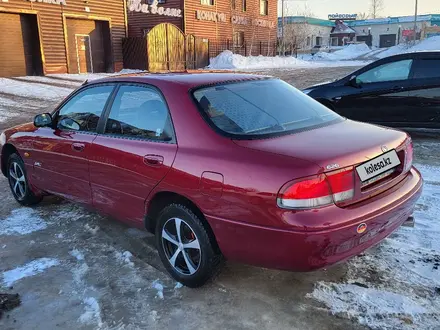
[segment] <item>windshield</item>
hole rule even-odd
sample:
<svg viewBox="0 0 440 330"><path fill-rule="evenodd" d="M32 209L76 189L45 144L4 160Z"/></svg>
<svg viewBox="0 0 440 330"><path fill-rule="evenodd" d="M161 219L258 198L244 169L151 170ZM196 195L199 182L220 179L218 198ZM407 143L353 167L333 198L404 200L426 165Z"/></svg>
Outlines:
<svg viewBox="0 0 440 330"><path fill-rule="evenodd" d="M238 83L231 83L198 89L193 94L205 116L220 130L229 134L247 136L268 135L299 130L308 129L328 123L343 120L340 116L285 82L277 79L269 79L254 81L246 81Z"/></svg>

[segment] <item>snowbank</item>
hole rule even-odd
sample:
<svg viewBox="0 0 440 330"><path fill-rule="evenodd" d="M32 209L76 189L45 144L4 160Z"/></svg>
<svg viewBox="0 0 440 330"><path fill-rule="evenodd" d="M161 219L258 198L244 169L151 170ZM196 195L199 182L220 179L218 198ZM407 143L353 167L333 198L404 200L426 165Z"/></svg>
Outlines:
<svg viewBox="0 0 440 330"><path fill-rule="evenodd" d="M382 52L377 54L376 57L383 58L404 53L419 51L425 51L440 50L440 36L436 36L426 39L425 39L418 43L414 46L410 47L404 44L397 45L390 48Z"/></svg>
<svg viewBox="0 0 440 330"><path fill-rule="evenodd" d="M330 60L328 61L338 60L336 61L354 59L367 54L372 51L366 44L362 43L363 44L352 44L339 50L332 53L320 52L314 55L312 59L315 60Z"/></svg>
<svg viewBox="0 0 440 330"><path fill-rule="evenodd" d="M319 63L320 62L307 61L293 57L282 57L278 56L274 57L258 56L244 56L237 54L233 54L230 50L224 51L216 57L210 59L209 69L256 69L279 68L297 68L339 66L360 66L366 63L362 61L335 61Z"/></svg>

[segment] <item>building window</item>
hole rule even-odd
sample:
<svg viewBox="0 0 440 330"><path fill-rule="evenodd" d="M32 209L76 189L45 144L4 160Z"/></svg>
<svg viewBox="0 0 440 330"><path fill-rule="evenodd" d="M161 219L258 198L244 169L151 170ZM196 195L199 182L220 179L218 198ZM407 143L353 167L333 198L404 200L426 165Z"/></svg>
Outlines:
<svg viewBox="0 0 440 330"><path fill-rule="evenodd" d="M243 47L244 43L244 32L240 31L236 32L234 32L233 37L233 46L236 47Z"/></svg>
<svg viewBox="0 0 440 330"><path fill-rule="evenodd" d="M337 37L332 37L331 40L331 46L338 46L339 40Z"/></svg>
<svg viewBox="0 0 440 330"><path fill-rule="evenodd" d="M204 5L208 5L213 6L214 4L214 0L201 0L201 4Z"/></svg>
<svg viewBox="0 0 440 330"><path fill-rule="evenodd" d="M316 37L316 46L322 46L322 37Z"/></svg>
<svg viewBox="0 0 440 330"><path fill-rule="evenodd" d="M260 0L260 15L268 15L268 0Z"/></svg>
<svg viewBox="0 0 440 330"><path fill-rule="evenodd" d="M231 6L232 10L235 10L236 8L236 0L231 0Z"/></svg>
<svg viewBox="0 0 440 330"><path fill-rule="evenodd" d="M242 11L245 12L246 10L246 0L242 0Z"/></svg>
<svg viewBox="0 0 440 330"><path fill-rule="evenodd" d="M306 45L309 46L310 46L311 40L311 38L309 37L307 37Z"/></svg>

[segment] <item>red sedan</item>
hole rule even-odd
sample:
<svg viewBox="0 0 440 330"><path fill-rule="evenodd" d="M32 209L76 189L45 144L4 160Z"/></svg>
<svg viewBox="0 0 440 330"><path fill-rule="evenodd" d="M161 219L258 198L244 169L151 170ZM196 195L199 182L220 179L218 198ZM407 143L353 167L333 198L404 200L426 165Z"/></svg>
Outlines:
<svg viewBox="0 0 440 330"><path fill-rule="evenodd" d="M190 287L201 286L218 270L223 258L265 267L299 271L307 271L325 267L358 254L387 237L411 216L422 189L422 176L412 165L412 142L408 135L400 131L345 119L281 80L261 76L223 73L118 76L86 83L64 100L53 112L36 116L34 122L6 130L1 136L1 170L8 179L15 199L23 205L34 205L49 193L91 206L104 213L155 233L160 256L171 276Z"/></svg>

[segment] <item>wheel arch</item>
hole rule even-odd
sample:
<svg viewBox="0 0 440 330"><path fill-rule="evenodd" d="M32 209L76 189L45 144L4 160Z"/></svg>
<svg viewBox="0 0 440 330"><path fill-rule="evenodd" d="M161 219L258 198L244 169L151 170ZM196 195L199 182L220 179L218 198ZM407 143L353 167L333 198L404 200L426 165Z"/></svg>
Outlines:
<svg viewBox="0 0 440 330"><path fill-rule="evenodd" d="M11 155L15 153L19 154L17 149L12 144L8 143L4 145L1 152L1 170L2 174L6 177L7 176L6 169L8 160Z"/></svg>
<svg viewBox="0 0 440 330"><path fill-rule="evenodd" d="M144 226L147 231L154 234L156 225L157 218L163 208L171 204L181 204L185 206L190 209L193 213L199 217L203 224L211 239L214 244L215 249L220 252L218 244L213 231L209 223L206 219L202 211L193 201L186 197L180 194L169 191L160 191L155 194L146 204L146 214L144 222Z"/></svg>

